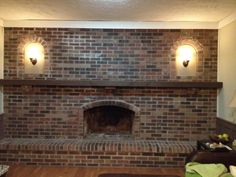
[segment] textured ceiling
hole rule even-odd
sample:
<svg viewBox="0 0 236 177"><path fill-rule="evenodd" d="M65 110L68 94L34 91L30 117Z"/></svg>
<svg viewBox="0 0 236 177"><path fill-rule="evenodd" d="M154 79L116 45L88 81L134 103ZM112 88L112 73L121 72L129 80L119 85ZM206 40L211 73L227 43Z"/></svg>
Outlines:
<svg viewBox="0 0 236 177"><path fill-rule="evenodd" d="M236 11L236 0L0 0L0 17L4 20L26 20L30 19L35 20L94 20L117 21L187 21L210 22L218 22Z"/></svg>

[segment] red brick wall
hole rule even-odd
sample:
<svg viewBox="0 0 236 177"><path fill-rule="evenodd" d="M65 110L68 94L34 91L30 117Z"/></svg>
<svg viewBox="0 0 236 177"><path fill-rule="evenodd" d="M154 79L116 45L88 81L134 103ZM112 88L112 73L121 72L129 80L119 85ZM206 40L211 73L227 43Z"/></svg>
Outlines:
<svg viewBox="0 0 236 177"><path fill-rule="evenodd" d="M4 38L5 38L4 54L5 74L5 79L17 78L66 79L91 79L95 80L99 79L114 80L156 80L160 81L181 80L217 81L217 30L134 30L82 29L29 28L5 28ZM175 55L177 44L184 40L193 43L198 50L198 60L197 75L194 77L185 77L183 78L176 76L175 63ZM24 73L24 65L23 48L26 42L33 41L39 41L45 46L46 64L45 73L41 75L29 75Z"/></svg>
<svg viewBox="0 0 236 177"><path fill-rule="evenodd" d="M90 29L77 29L5 28L5 49L4 75L6 79L24 79L28 78L47 79L115 80L143 80L170 81L174 80L181 81L217 81L217 30L112 30ZM108 92L103 88L49 87L9 87L4 87L5 131L6 137L30 138L81 138L83 134L83 120L79 115L79 108L85 103L97 100L110 99L119 99L135 105L141 109L139 118L136 123L139 124L139 133L136 138L146 139L169 140L194 140L206 137L215 130L216 104L216 90L206 89L131 89L123 88L116 89L112 92ZM175 43L182 40L191 40L201 46L196 77L176 77L175 62ZM45 73L40 75L33 75L25 74L22 48L24 43L33 38L40 38L44 42L46 61Z"/></svg>
<svg viewBox="0 0 236 177"><path fill-rule="evenodd" d="M133 104L140 108L140 116L135 120L135 124L139 124L139 133L136 138L167 140L195 140L199 138L207 137L208 133L213 133L215 126L216 102L216 91L205 89L146 89L116 89L114 93L107 93L106 89L102 88L85 88L41 87L5 87L5 115L6 137L31 138L75 138L83 136L83 118L79 116L79 109L83 104L98 100L111 99L115 99L124 100L129 103Z"/></svg>

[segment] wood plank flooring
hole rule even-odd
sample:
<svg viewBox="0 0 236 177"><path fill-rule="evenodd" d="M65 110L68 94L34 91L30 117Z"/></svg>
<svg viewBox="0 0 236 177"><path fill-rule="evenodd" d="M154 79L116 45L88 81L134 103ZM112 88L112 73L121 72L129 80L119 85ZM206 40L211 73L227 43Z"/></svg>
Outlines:
<svg viewBox="0 0 236 177"><path fill-rule="evenodd" d="M120 173L141 174L146 174L155 175L159 174L166 175L178 175L182 177L184 177L184 169L178 168L103 168L93 167L89 168L77 167L56 167L34 166L30 166L17 165L10 167L10 168L7 174L7 177L98 177L99 174L108 173Z"/></svg>

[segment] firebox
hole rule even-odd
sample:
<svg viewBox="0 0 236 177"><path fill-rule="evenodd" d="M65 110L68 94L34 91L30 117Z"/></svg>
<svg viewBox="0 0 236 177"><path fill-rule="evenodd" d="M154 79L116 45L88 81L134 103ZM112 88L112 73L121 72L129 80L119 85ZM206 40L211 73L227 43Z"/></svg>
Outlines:
<svg viewBox="0 0 236 177"><path fill-rule="evenodd" d="M136 132L138 131L138 127L136 123L134 122L138 122L137 120L138 116L139 108L132 104L119 100L102 100L100 101L96 101L83 105L81 110L84 124L84 136L87 137L97 137L98 134L100 136L98 137L110 136L114 136L118 137L123 136L136 136Z"/></svg>
<svg viewBox="0 0 236 177"><path fill-rule="evenodd" d="M130 110L121 107L115 106L100 106L90 109L86 110L84 114L85 118L87 121L87 132L88 134L95 133L116 134L131 134L132 130L132 124L134 116L134 112Z"/></svg>

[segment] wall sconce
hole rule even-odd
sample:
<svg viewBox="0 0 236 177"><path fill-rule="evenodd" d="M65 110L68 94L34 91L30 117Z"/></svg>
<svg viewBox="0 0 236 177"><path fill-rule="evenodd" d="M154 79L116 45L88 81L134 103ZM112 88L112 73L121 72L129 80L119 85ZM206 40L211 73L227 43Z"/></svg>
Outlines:
<svg viewBox="0 0 236 177"><path fill-rule="evenodd" d="M196 53L196 50L190 45L184 45L180 46L177 50L177 56L179 60L181 60L182 63L184 67L188 67L189 63L193 58Z"/></svg>
<svg viewBox="0 0 236 177"><path fill-rule="evenodd" d="M31 60L29 61L33 64L31 65L36 65L36 64L39 60L43 60L44 58L44 47L39 43L30 43L26 45L25 48L25 59L27 60Z"/></svg>
<svg viewBox="0 0 236 177"><path fill-rule="evenodd" d="M180 46L179 46L176 51L176 61L177 75L180 76L195 76L196 74L197 55L197 51L196 50L193 46L185 44Z"/></svg>

